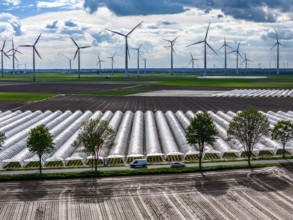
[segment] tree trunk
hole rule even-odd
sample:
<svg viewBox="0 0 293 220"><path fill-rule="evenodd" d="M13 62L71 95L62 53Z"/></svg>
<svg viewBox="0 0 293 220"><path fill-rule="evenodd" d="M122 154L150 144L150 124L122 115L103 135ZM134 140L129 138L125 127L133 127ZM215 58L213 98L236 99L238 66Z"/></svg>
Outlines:
<svg viewBox="0 0 293 220"><path fill-rule="evenodd" d="M285 145L287 145L283 143L283 159L285 159Z"/></svg>
<svg viewBox="0 0 293 220"><path fill-rule="evenodd" d="M42 166L41 159L42 155L39 155L39 170L41 176L42 174Z"/></svg>
<svg viewBox="0 0 293 220"><path fill-rule="evenodd" d="M199 169L201 173L202 171L202 162L203 148L204 147L203 144L200 146L199 153Z"/></svg>
<svg viewBox="0 0 293 220"><path fill-rule="evenodd" d="M252 148L248 147L247 158L248 156L248 163L250 169L251 167L251 149Z"/></svg>
<svg viewBox="0 0 293 220"><path fill-rule="evenodd" d="M97 174L97 165L98 161L97 154L95 152L95 171Z"/></svg>

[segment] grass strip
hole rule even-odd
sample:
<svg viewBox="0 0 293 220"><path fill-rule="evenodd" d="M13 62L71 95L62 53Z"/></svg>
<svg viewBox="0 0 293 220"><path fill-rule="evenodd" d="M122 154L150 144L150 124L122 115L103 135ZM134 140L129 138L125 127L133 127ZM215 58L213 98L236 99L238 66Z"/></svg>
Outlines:
<svg viewBox="0 0 293 220"><path fill-rule="evenodd" d="M37 93L26 93L8 92L0 92L0 101L38 101L54 97L56 94Z"/></svg>
<svg viewBox="0 0 293 220"><path fill-rule="evenodd" d="M128 176L145 175L152 175L184 173L193 173L200 172L198 167L188 167L184 168L167 168L145 169L124 170L100 171L96 173L92 171L80 172L58 173L46 173L41 175L37 174L26 174L4 175L0 175L0 181L10 181L33 180L45 180L62 179L85 178L110 177ZM222 166L215 166L203 167L203 171L219 171L226 170L245 169L249 169L248 165L224 165ZM277 167L292 166L293 163L273 163L271 164L260 164L252 165L252 168L260 168L276 166Z"/></svg>

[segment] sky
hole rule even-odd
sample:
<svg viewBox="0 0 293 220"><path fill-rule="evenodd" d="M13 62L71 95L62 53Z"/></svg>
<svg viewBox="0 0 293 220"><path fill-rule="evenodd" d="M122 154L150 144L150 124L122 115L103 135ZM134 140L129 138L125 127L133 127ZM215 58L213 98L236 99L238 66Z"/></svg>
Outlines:
<svg viewBox="0 0 293 220"><path fill-rule="evenodd" d="M224 64L224 51L219 49L223 43L224 35L231 48L227 51L234 51L240 41L240 52L243 57L245 53L250 60L249 67L275 68L276 64L276 48L271 49L276 41L276 32L280 41L285 47L280 47L280 68L293 68L293 0L180 0L46 0L1 0L0 5L0 45L1 49L5 39L7 39L5 50L10 50L13 37L16 47L25 44L33 44L40 33L43 33L36 47L42 58L36 58L36 69L66 69L70 67L67 58L73 58L76 48L70 38L72 37L80 46L93 46L81 51L81 68L97 68L98 56L105 61L102 65L103 68L110 68L111 64L109 57L116 53L114 68L124 68L125 41L123 37L109 32L106 28L120 32L127 33L140 22L143 21L142 25L132 32L129 38L130 55L129 68L136 68L137 61L135 48L142 44L140 62L143 67L143 58L147 57L147 66L157 68L170 68L170 48L165 47L171 45L163 39L172 40L179 36L175 44L174 68L190 68L190 52L197 60L194 67L203 68L203 44L186 47L188 45L204 39L209 22L211 22L208 37L208 42L219 55L214 54L212 50L207 50L208 67L222 68ZM16 54L21 68L26 64L28 69L32 69L32 48L17 48L23 54ZM234 68L236 64L236 55L231 52L228 56L228 68ZM5 68L11 68L13 62L5 57L4 62ZM77 58L73 63L73 68L77 68Z"/></svg>

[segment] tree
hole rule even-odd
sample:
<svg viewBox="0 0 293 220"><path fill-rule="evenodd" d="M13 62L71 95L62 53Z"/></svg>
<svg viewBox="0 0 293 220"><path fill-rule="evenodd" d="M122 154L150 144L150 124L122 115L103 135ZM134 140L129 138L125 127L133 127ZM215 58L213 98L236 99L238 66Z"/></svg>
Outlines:
<svg viewBox="0 0 293 220"><path fill-rule="evenodd" d="M287 120L281 120L277 122L272 130L272 139L274 140L278 140L282 143L283 149L283 158L285 158L285 146L289 141L293 141L293 124L291 121Z"/></svg>
<svg viewBox="0 0 293 220"><path fill-rule="evenodd" d="M266 135L268 135L270 130L268 118L260 112L254 109L247 109L237 114L230 123L227 133L230 136L232 136L239 140L243 144L246 154L248 158L248 164L250 168L251 166L251 157L254 145L260 140L261 136Z"/></svg>
<svg viewBox="0 0 293 220"><path fill-rule="evenodd" d="M83 144L87 152L88 151L93 156L95 164L95 172L97 172L98 157L99 155L100 150L104 144L108 144L106 145L110 147L113 145L114 141L115 134L114 130L112 130L107 121L97 119L95 120L91 119L83 123L83 124L80 131L79 131L77 139L74 142L72 146L77 147Z"/></svg>
<svg viewBox="0 0 293 220"><path fill-rule="evenodd" d="M27 146L31 152L32 152L38 155L39 159L39 169L41 175L42 173L42 162L41 164L43 154L47 153L51 153L54 149L54 145L55 145L53 141L53 137L50 133L47 127L43 124L31 129L29 136L27 140Z"/></svg>
<svg viewBox="0 0 293 220"><path fill-rule="evenodd" d="M200 113L195 116L191 121L190 125L186 128L186 138L188 143L192 145L194 145L198 144L199 148L199 166L200 172L202 169L202 159L204 147L205 142L206 143L212 145L216 139L217 134L218 136L218 131L216 127L213 122L212 118L210 117L208 113L204 112L206 113Z"/></svg>
<svg viewBox="0 0 293 220"><path fill-rule="evenodd" d="M4 133L0 131L0 151L2 149L3 145L4 142L6 138L5 133Z"/></svg>

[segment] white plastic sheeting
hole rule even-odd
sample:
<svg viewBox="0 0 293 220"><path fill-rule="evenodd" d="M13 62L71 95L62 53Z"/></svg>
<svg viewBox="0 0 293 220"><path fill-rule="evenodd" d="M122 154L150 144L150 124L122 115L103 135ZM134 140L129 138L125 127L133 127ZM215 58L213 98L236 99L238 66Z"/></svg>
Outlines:
<svg viewBox="0 0 293 220"><path fill-rule="evenodd" d="M130 138L129 147L128 151L127 158L134 158L143 157L144 155L144 144L143 146L144 140L144 115L142 111L136 111L134 115L132 130Z"/></svg>
<svg viewBox="0 0 293 220"><path fill-rule="evenodd" d="M219 97L293 97L293 90L288 89L284 90L270 89L234 89L236 90L227 91L216 94L215 94L212 96Z"/></svg>

